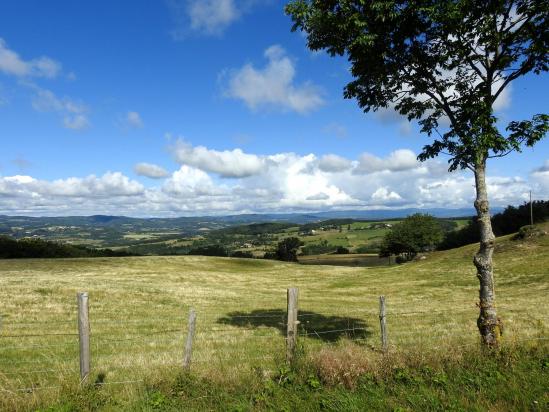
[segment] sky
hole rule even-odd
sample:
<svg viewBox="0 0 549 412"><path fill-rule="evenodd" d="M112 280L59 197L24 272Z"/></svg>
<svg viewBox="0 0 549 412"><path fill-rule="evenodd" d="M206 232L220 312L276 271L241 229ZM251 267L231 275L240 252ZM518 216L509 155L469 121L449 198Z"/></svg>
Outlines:
<svg viewBox="0 0 549 412"><path fill-rule="evenodd" d="M475 185L470 171L449 173L445 156L420 164L415 157L430 140L417 127L390 109L364 114L354 101L343 99L343 88L350 78L348 61L308 50L305 35L291 31L291 19L283 13L284 0L182 0L117 2L16 0L0 2L0 214L37 216L110 214L143 217L372 209L472 207ZM532 148L488 163L488 190L492 206L523 203L532 189L535 199L549 199L549 138ZM529 119L534 114L548 111L549 81L546 75L531 75L517 80L495 105L501 122Z"/></svg>

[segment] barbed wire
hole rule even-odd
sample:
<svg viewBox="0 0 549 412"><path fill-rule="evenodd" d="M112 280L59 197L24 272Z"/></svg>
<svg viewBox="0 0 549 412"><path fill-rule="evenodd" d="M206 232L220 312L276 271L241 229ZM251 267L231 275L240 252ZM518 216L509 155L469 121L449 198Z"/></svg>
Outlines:
<svg viewBox="0 0 549 412"><path fill-rule="evenodd" d="M305 336L316 335L332 333L337 333L342 332L351 331L368 330L368 328L348 328L344 329L337 329L324 331L324 330L317 332L316 331L309 333L303 333L297 335L299 336Z"/></svg>
<svg viewBox="0 0 549 412"><path fill-rule="evenodd" d="M14 372L1 372L0 370L0 376L3 375L8 375L13 376L11 375L28 374L39 374L43 373L60 372L67 372L78 371L78 369L74 368L68 368L64 369L54 369L32 370L26 370Z"/></svg>
<svg viewBox="0 0 549 412"><path fill-rule="evenodd" d="M184 331L181 329L167 329L165 330L159 330L133 335L130 336L130 338L135 336L136 337L142 337L159 335L163 334L174 333L179 332L180 333ZM97 333L93 333L93 332L90 334L91 338L103 338L103 336L112 336L111 334ZM100 339L103 340L108 340L106 339Z"/></svg>
<svg viewBox="0 0 549 412"><path fill-rule="evenodd" d="M4 361L9 362L9 366L13 365L34 364L41 364L45 365L54 363L58 364L60 362L53 362L54 358L53 360L50 356L49 361L45 360L35 360L19 361L15 361L0 359L0 362ZM73 360L75 361L63 361L68 363L73 362L77 362L77 360ZM43 355L45 354L40 354Z"/></svg>
<svg viewBox="0 0 549 412"><path fill-rule="evenodd" d="M46 333L42 334L31 334L11 335L0 335L0 338L18 338L33 337L54 336L79 336L78 333Z"/></svg>
<svg viewBox="0 0 549 412"><path fill-rule="evenodd" d="M75 342L70 342L51 345L52 344L37 344L33 345L15 346L0 346L0 350L11 349L29 349L34 348L55 347L65 347L74 345L78 344L78 341L73 341Z"/></svg>

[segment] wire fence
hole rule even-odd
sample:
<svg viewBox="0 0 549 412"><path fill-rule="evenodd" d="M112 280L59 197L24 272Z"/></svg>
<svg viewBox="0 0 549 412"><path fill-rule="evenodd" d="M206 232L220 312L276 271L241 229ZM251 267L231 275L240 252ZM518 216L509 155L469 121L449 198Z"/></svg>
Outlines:
<svg viewBox="0 0 549 412"><path fill-rule="evenodd" d="M104 313L89 318L88 337L84 336L75 315L73 319L53 319L13 320L6 316L0 318L0 393L22 394L61 389L67 378L73 381L86 378L82 373L82 339L89 339L92 376L106 372L109 380L93 382L97 386L136 384L143 383L139 369L147 371L163 368L184 368L184 357L192 355L191 366L197 369L217 368L221 367L239 369L246 367L275 365L288 359L288 351L293 341L316 347L337 344L343 340L377 351L428 347L449 350L459 350L479 345L475 313L479 310L475 306L436 310L377 310L373 308L338 308L332 313L322 313L309 308L298 308L294 321L286 309L252 310L239 309L222 313L207 309L197 310L198 318L191 337L189 321L181 317L155 315L148 318L125 318ZM549 313L538 312L537 317L529 320L539 325L522 333L519 327L506 336L506 341L515 344L529 342L533 344L549 340L546 331ZM503 313L507 320L523 320L523 310L507 308ZM296 334L290 334L291 323L297 324ZM379 325L386 321L385 333Z"/></svg>

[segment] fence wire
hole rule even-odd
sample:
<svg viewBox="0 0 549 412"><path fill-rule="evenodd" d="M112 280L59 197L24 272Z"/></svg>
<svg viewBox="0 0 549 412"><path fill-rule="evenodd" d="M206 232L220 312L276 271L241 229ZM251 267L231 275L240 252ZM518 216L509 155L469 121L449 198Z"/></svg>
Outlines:
<svg viewBox="0 0 549 412"><path fill-rule="evenodd" d="M267 310L263 312L249 311L243 308L226 312L203 312L197 308L197 329L195 334L192 363L205 367L209 364L241 365L245 363L270 362L284 359L283 347L290 338L286 335L287 315L283 309ZM48 343L49 339L78 337L76 319L42 320L23 321L0 317L0 382L5 384L36 375L45 377L44 386L33 383L28 386L13 389L0 387L2 393L32 393L36 391L59 389L63 386L47 385L53 376L78 375L77 357L73 362L67 361L66 353L69 348L77 352L79 341L75 339L67 342ZM136 356L148 358L143 367L182 367L184 342L187 336L187 322L182 309L182 317L162 316L120 319L108 318L106 312L90 320L90 340L94 364L115 371L135 368L134 363L123 367L113 362L121 351L131 357ZM475 306L446 310L391 310L389 305L386 315L390 351L400 347L404 348L423 343L447 346L451 349L458 350L479 345L479 339L472 339L475 329L475 322L452 321L446 318L478 310ZM377 326L379 311L369 308L340 311L336 313L323 313L301 310L297 317L299 321L297 337L304 339L311 343L330 344L343 337L357 344L369 344L368 347L379 347L380 332ZM517 337L506 338L509 344L549 340L546 336ZM144 380L120 380L92 384L97 386L120 385L133 385ZM26 356L34 358L12 360L7 358L6 351L31 352ZM502 312L510 317L523 310L503 308ZM50 331L56 327L64 329L73 324L75 331ZM447 330L451 328L455 333L437 333L437 329ZM43 333L35 332L41 326L51 330ZM548 317L542 316L534 321L546 321ZM251 354L246 350L256 350L258 356ZM401 316L405 321L393 324ZM412 324L414 315L418 318L418 322ZM281 345L280 349L273 353L277 345ZM44 350L51 347L53 353ZM148 328L139 332L139 327ZM166 361L156 361L160 357Z"/></svg>

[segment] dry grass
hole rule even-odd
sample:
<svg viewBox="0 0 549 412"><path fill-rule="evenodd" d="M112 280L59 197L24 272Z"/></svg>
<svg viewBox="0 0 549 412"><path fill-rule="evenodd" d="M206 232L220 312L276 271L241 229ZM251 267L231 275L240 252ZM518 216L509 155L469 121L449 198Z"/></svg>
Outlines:
<svg viewBox="0 0 549 412"><path fill-rule="evenodd" d="M140 390L140 384L117 384L113 382L157 379L177 370L182 361L187 313L192 306L198 313L193 369L197 374L221 381L229 381L248 374L255 367L270 369L284 358L284 318L287 286L300 287L301 332L308 335L299 339L309 353L332 346L347 336L355 342L340 354L325 356L325 379L342 379L337 371L350 370L353 376L360 374L364 366L351 366L361 350L372 360L379 346L378 317L378 295L387 296L388 324L391 351L413 349L418 353L448 353L478 343L476 326L478 286L471 260L475 247L469 246L451 251L433 253L426 260L393 267L365 268L296 265L268 261L190 256L39 260L0 260L0 368L1 408L29 407L41 400L54 399L59 389L35 389L28 393L16 391L21 388L43 388L78 384L78 353L76 331L76 292L89 291L92 332L92 370L105 374L106 390L125 398ZM496 253L496 284L501 317L505 323L505 340L518 342L547 335L549 274L549 241L547 237L518 243L501 238ZM356 329L332 333L327 330Z"/></svg>
<svg viewBox="0 0 549 412"><path fill-rule="evenodd" d="M347 343L336 348L324 348L312 355L312 364L315 368L317 374L324 384L331 386L343 385L347 388L352 389L356 387L358 379L366 373L378 370L379 360L379 355L377 356L373 353L369 353L352 343Z"/></svg>

